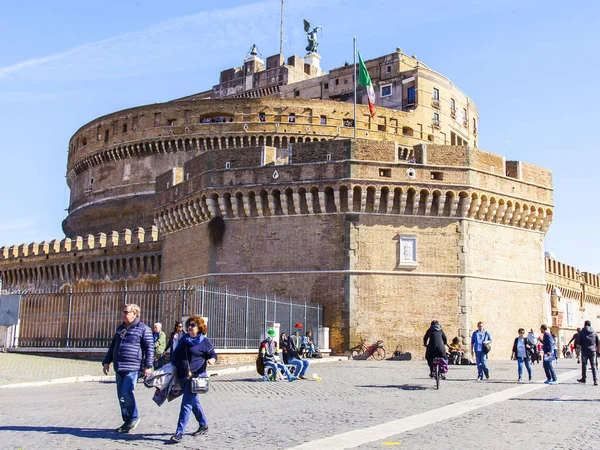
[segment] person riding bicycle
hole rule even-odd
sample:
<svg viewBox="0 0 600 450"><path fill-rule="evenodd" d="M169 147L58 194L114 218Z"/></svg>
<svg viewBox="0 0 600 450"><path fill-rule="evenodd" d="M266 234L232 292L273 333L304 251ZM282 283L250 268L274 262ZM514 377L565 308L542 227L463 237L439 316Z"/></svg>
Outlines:
<svg viewBox="0 0 600 450"><path fill-rule="evenodd" d="M434 358L441 358L446 359L447 354L446 353L447 338L438 320L433 320L423 339L423 343L426 348L426 352L425 357L428 363L430 370L430 378L434 378Z"/></svg>

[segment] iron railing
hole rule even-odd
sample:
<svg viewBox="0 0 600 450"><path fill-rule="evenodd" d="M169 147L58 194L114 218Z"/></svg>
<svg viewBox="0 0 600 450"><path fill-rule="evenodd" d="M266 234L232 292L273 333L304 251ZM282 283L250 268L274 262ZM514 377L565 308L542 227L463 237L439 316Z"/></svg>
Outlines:
<svg viewBox="0 0 600 450"><path fill-rule="evenodd" d="M108 290L97 288L75 288L68 286L54 292L22 292L18 328L15 343L18 347L101 348L108 347L121 320L122 306L127 303L134 303L141 307L141 320L151 327L153 323L161 322L166 333L170 332L175 322L191 315L199 315L207 319L210 339L217 348L240 349L256 349L273 323L279 323L281 332L292 332L296 323L302 324L303 330L313 330L313 341L318 344L318 329L322 324L322 307L302 300L257 294L216 285L202 284L189 286L173 286L155 285L115 288Z"/></svg>

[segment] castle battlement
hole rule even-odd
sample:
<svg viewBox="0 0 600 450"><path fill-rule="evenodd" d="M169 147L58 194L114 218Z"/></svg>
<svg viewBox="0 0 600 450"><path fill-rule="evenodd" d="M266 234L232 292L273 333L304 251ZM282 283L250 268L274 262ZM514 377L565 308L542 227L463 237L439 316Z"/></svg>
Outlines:
<svg viewBox="0 0 600 450"><path fill-rule="evenodd" d="M161 258L161 247L157 226L146 228L125 229L120 232L116 231L43 242L0 247L0 275L4 286L37 286L42 284L46 286L65 283L73 283L85 280L93 281L146 278L149 276L156 280L160 272Z"/></svg>

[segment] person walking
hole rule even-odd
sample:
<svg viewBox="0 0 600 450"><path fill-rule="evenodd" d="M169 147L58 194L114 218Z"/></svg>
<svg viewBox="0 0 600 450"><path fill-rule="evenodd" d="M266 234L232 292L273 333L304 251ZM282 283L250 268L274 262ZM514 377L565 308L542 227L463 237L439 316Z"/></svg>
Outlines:
<svg viewBox="0 0 600 450"><path fill-rule="evenodd" d="M441 358L446 359L447 355L446 350L447 338L438 320L433 320L423 339L423 343L426 348L426 352L425 356L429 366L430 372L429 377L434 378L434 358ZM444 378L443 374L441 378Z"/></svg>
<svg viewBox="0 0 600 450"><path fill-rule="evenodd" d="M587 320L584 323L584 328L579 331L577 339L581 352L581 360L582 378L577 380L579 383L586 383L587 373L587 364L589 360L593 378L593 384L597 386L598 385L597 376L597 370L595 358L598 350L599 340L597 333L594 330L591 325L591 321Z"/></svg>
<svg viewBox="0 0 600 450"><path fill-rule="evenodd" d="M547 384L558 384L557 377L552 363L554 359L553 352L553 345L554 341L552 337L551 333L548 329L547 325L541 324L540 330L543 336L542 339L543 365L547 379L544 383Z"/></svg>
<svg viewBox="0 0 600 450"><path fill-rule="evenodd" d="M192 315L186 320L185 325L187 332L182 338L172 354L171 360L176 368L176 375L183 392L183 396L176 431L171 437L170 441L176 443L181 441L192 412L199 423L199 428L191 435L196 436L204 434L208 431L208 422L197 393L191 391L192 378L205 377L207 364L213 364L217 358L213 345L207 337L207 326L203 318Z"/></svg>
<svg viewBox="0 0 600 450"><path fill-rule="evenodd" d="M163 355L169 352L173 353L179 342L181 338L184 334L182 321L176 321L173 330L169 335L169 338L166 346L164 350Z"/></svg>
<svg viewBox="0 0 600 450"><path fill-rule="evenodd" d="M538 340L532 328L531 328L529 333L527 336L528 343L530 347L530 361L533 365L536 361L539 365L539 353L537 345Z"/></svg>
<svg viewBox="0 0 600 450"><path fill-rule="evenodd" d="M523 365L525 365L529 376L529 381L532 381L532 371L530 363L530 359L531 345L528 339L525 335L525 329L521 328L518 331L518 337L515 338L512 351L511 359L516 359L518 363L518 382L522 381Z"/></svg>
<svg viewBox="0 0 600 450"><path fill-rule="evenodd" d="M578 335L581 331L581 328L577 327L576 332L568 343L569 346L572 342L575 346L576 356L578 365L580 363L581 347L578 343Z"/></svg>
<svg viewBox="0 0 600 450"><path fill-rule="evenodd" d="M113 363L116 381L117 394L120 404L123 423L115 432L122 433L128 433L134 430L138 426L140 419L134 395L134 391L141 367L143 368L144 376L148 376L153 366L154 354L154 343L151 329L140 321L140 307L135 304L126 304L122 311L122 324L118 326L106 355L102 362L104 375L107 375L110 369L110 364Z"/></svg>
<svg viewBox="0 0 600 450"><path fill-rule="evenodd" d="M483 322L478 322L477 326L477 330L474 331L471 338L471 355L474 355L476 359L478 374L477 380L482 381L484 374L487 380L489 378L489 370L487 364L487 354L484 350L484 346L491 343L492 339L490 333L484 329L484 325Z"/></svg>
<svg viewBox="0 0 600 450"><path fill-rule="evenodd" d="M153 325L154 356L154 370L161 368L163 364L162 361L163 354L166 347L166 336L162 329L162 325L159 321Z"/></svg>

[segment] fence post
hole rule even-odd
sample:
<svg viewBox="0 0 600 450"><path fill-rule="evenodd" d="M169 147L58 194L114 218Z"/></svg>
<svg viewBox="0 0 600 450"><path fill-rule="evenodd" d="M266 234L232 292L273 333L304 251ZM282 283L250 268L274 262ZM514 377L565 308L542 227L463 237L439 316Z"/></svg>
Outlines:
<svg viewBox="0 0 600 450"><path fill-rule="evenodd" d="M274 317L273 322L276 323L277 321L276 313L277 309L277 305L276 294L274 294Z"/></svg>
<svg viewBox="0 0 600 450"><path fill-rule="evenodd" d="M186 287L184 282L184 285L182 289L182 302L181 317L183 318L185 315L186 295Z"/></svg>
<svg viewBox="0 0 600 450"><path fill-rule="evenodd" d="M204 311L205 299L205 286L204 282L201 286L201 316L204 317L205 317Z"/></svg>
<svg viewBox="0 0 600 450"><path fill-rule="evenodd" d="M264 305L264 331L263 329L264 336L266 336L267 326L267 317L268 313L267 308L267 296L265 292Z"/></svg>
<svg viewBox="0 0 600 450"><path fill-rule="evenodd" d="M227 319L228 299L228 295L227 284L225 287L225 291L224 312L224 346L223 348L227 349Z"/></svg>
<svg viewBox="0 0 600 450"><path fill-rule="evenodd" d="M249 306L249 296L248 289L247 287L246 296L246 309L245 328L245 347L247 350L248 346L248 326Z"/></svg>
<svg viewBox="0 0 600 450"><path fill-rule="evenodd" d="M125 281L124 292L124 305L127 305L127 299L128 291L127 284Z"/></svg>
<svg viewBox="0 0 600 450"><path fill-rule="evenodd" d="M289 332L292 332L293 325L292 324L293 316L292 312L293 308L291 296L289 296L289 328L290 326Z"/></svg>
<svg viewBox="0 0 600 450"><path fill-rule="evenodd" d="M304 321L305 331L308 331L307 320L307 308L306 299L304 302Z"/></svg>
<svg viewBox="0 0 600 450"><path fill-rule="evenodd" d="M69 286L68 306L67 319L66 340L66 347L69 348L70 346L70 331L71 325L72 303L72 297L73 293L72 289L72 285Z"/></svg>

